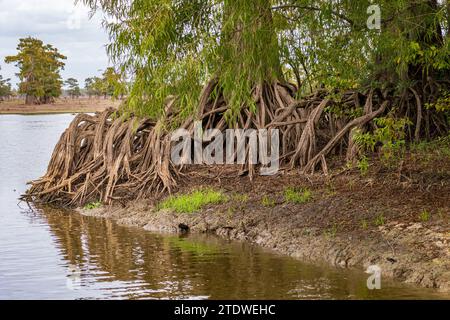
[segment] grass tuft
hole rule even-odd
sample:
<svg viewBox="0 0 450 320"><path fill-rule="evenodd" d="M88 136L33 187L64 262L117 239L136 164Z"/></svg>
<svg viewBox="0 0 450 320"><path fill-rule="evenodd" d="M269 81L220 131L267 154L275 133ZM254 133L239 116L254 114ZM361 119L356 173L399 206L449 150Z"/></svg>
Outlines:
<svg viewBox="0 0 450 320"><path fill-rule="evenodd" d="M275 200L270 198L271 197L265 196L264 196L261 201L262 205L265 207L271 208L275 207L276 203L275 205Z"/></svg>
<svg viewBox="0 0 450 320"><path fill-rule="evenodd" d="M430 220L431 216L430 212L426 210L422 211L419 215L419 219L423 222L426 222Z"/></svg>
<svg viewBox="0 0 450 320"><path fill-rule="evenodd" d="M363 219L361 222L361 226L363 230L367 230L369 226L369 225L366 219Z"/></svg>
<svg viewBox="0 0 450 320"><path fill-rule="evenodd" d="M380 214L375 218L374 223L376 227L377 225L377 227L385 225L386 221L386 219L383 214Z"/></svg>
<svg viewBox="0 0 450 320"><path fill-rule="evenodd" d="M286 189L285 188L284 195L285 201L289 203L302 204L307 202L311 200L312 196L312 192L307 188L296 188L290 187Z"/></svg>
<svg viewBox="0 0 450 320"><path fill-rule="evenodd" d="M160 203L157 207L158 211L164 209L174 211L178 213L193 213L200 210L203 207L209 204L216 204L223 203L229 199L221 192L210 189L199 189L187 194L175 196L171 196L166 199Z"/></svg>

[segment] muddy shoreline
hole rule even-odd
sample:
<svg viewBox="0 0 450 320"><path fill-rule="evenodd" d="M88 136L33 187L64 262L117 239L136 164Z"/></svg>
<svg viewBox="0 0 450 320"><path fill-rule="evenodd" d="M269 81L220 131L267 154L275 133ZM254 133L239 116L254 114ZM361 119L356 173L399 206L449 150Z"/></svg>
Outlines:
<svg viewBox="0 0 450 320"><path fill-rule="evenodd" d="M213 234L227 239L245 241L312 263L323 263L340 268L353 268L364 269L375 264L381 267L383 276L398 281L438 290L446 293L450 292L450 237L449 230L450 205L448 198L450 187L448 176L426 178L426 170L416 177L410 167L408 184L397 181L396 174L376 172L376 176L361 178L357 173L346 173L331 180L320 177L306 177L294 172L274 177L260 177L251 183L246 177L219 176L215 173L205 176L191 175L177 192L182 193L206 186L223 190L230 198L227 203L209 206L199 212L191 214L155 210L158 199L136 201L95 209L79 209L80 214L112 219L121 225L139 227L151 231L167 233L182 233L187 232ZM294 204L284 203L277 192L287 185L301 185L310 187L314 195L312 201L305 204ZM261 205L261 198L265 195L271 195L275 200L274 206L269 208ZM422 221L417 214L430 210L430 220ZM383 225L374 224L381 211L383 215Z"/></svg>

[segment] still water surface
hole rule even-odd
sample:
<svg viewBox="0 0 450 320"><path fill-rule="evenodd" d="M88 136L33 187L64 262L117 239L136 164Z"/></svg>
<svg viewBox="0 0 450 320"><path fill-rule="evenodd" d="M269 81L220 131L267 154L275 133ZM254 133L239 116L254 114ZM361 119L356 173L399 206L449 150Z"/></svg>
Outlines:
<svg viewBox="0 0 450 320"><path fill-rule="evenodd" d="M449 298L430 290L410 287L383 281L382 290L370 291L366 288L367 274L355 271L341 271L331 268L310 265L245 244L220 240L216 238L195 236L183 237L153 234L139 229L121 227L110 221L52 209L31 209L16 199L26 190L26 182L43 174L56 141L72 119L72 115L38 115L34 116L0 115L0 299L158 299L162 298L177 299L308 299Z"/></svg>

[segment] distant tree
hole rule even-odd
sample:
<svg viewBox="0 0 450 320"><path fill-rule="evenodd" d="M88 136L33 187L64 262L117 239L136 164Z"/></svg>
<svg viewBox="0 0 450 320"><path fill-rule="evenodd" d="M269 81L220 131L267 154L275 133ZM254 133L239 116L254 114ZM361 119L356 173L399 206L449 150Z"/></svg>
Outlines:
<svg viewBox="0 0 450 320"><path fill-rule="evenodd" d="M84 89L86 93L89 97L90 98L93 96L97 96L97 94L94 88L94 85L95 81L94 77L88 77L90 78L86 78L85 81Z"/></svg>
<svg viewBox="0 0 450 320"><path fill-rule="evenodd" d="M123 76L119 73L112 67L109 67L103 72L102 77L90 77L85 80L85 90L89 97L96 96L102 96L106 99L108 97L122 97L127 93L126 87L126 83L123 78Z"/></svg>
<svg viewBox="0 0 450 320"><path fill-rule="evenodd" d="M13 99L14 99L18 98L19 94L17 89L13 88L15 89L12 89L10 98L11 97Z"/></svg>
<svg viewBox="0 0 450 320"><path fill-rule="evenodd" d="M108 67L103 74L103 94L106 99L106 96L113 97L123 97L126 93L126 85L122 75L118 72L112 67Z"/></svg>
<svg viewBox="0 0 450 320"><path fill-rule="evenodd" d="M44 45L43 41L30 37L19 40L18 54L14 56L8 56L4 59L6 63L14 63L21 70L17 75L21 81L19 85L19 94L26 94L26 104L40 104L53 102L54 98L59 97L61 93L62 82L60 74L60 70L64 68L65 63L62 61L67 58L58 52L58 50L49 44Z"/></svg>
<svg viewBox="0 0 450 320"><path fill-rule="evenodd" d="M12 96L13 93L11 88L11 84L9 83L10 79L3 79L3 78L0 74L0 101L4 100L4 99L9 97Z"/></svg>
<svg viewBox="0 0 450 320"><path fill-rule="evenodd" d="M85 80L85 90L89 97L96 96L96 97L105 96L106 98L107 93L105 81L102 78L98 77L90 77L86 79Z"/></svg>
<svg viewBox="0 0 450 320"><path fill-rule="evenodd" d="M103 86L103 93L105 96L113 96L115 91L115 85L117 82L119 77L115 71L114 68L110 67L108 68L107 68L103 74L103 79L102 79L104 83Z"/></svg>
<svg viewBox="0 0 450 320"><path fill-rule="evenodd" d="M74 78L70 78L65 81L65 84L68 88L68 94L73 98L78 98L81 94L81 90L79 86L78 80Z"/></svg>
<svg viewBox="0 0 450 320"><path fill-rule="evenodd" d="M103 78L98 77L94 77L93 80L94 80L93 85L93 89L96 94L97 97L104 96L106 97L106 87Z"/></svg>

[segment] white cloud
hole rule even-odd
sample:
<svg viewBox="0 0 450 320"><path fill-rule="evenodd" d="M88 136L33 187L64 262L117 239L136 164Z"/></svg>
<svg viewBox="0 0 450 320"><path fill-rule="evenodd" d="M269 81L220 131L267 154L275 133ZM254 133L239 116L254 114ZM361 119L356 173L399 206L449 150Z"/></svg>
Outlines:
<svg viewBox="0 0 450 320"><path fill-rule="evenodd" d="M82 83L86 77L98 74L98 69L105 69L108 65L108 60L104 46L109 42L106 32L101 25L102 17L98 14L89 20L89 9L80 4L75 5L75 0L0 0L0 58L1 74L6 78L12 78L15 85L18 81L14 75L17 71L16 67L4 63L5 56L15 54L19 38L30 36L38 38L57 47L61 53L68 56L65 69L62 73L63 78L74 77Z"/></svg>

